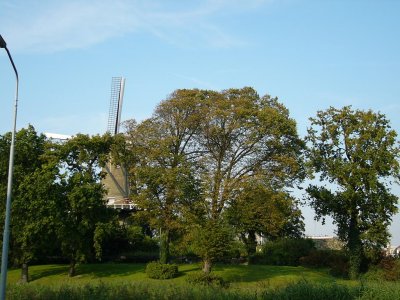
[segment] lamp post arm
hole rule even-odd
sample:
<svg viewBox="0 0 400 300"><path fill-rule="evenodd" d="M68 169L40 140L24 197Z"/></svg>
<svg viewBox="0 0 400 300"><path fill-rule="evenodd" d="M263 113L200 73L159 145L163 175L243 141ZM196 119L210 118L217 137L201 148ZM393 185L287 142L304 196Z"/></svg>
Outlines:
<svg viewBox="0 0 400 300"><path fill-rule="evenodd" d="M5 47L5 49L8 55L10 61L14 70L16 76L17 84L17 93L18 91L18 72L15 65L11 55L7 47Z"/></svg>
<svg viewBox="0 0 400 300"><path fill-rule="evenodd" d="M7 275L8 263L9 237L10 233L11 207L12 185L13 178L14 160L15 137L16 131L17 112L18 100L18 94L19 80L18 73L10 53L6 46L4 47L7 53L13 67L16 77L16 87L14 109L13 131L12 132L10 151L9 162L6 203L5 220L3 237L2 254L1 265L0 288L0 299L5 300L6 290Z"/></svg>

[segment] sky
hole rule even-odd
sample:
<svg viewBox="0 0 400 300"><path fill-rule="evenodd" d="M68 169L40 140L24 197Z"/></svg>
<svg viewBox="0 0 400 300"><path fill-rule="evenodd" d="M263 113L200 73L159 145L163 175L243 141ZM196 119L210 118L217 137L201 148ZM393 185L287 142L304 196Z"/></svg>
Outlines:
<svg viewBox="0 0 400 300"><path fill-rule="evenodd" d="M6 41L18 70L20 79L18 116L17 127L22 128L31 123L38 131L72 135L77 133L100 134L106 132L110 95L111 77L124 76L126 80L122 119L142 120L150 116L157 104L176 89L189 88L220 90L250 86L256 89L260 95L276 96L286 106L297 123L300 136L305 136L310 118L319 110L350 105L354 108L384 113L391 122L392 128L400 133L400 38L399 1L337 0L147 0L3 0L0 4L0 33ZM0 51L0 135L12 129L13 103L15 88L15 77L5 51ZM327 225L314 221L312 209L303 207L307 235L333 235L335 228L329 221ZM400 215L397 214L391 227L392 243L400 246ZM400 188L393 185L393 192L400 197Z"/></svg>

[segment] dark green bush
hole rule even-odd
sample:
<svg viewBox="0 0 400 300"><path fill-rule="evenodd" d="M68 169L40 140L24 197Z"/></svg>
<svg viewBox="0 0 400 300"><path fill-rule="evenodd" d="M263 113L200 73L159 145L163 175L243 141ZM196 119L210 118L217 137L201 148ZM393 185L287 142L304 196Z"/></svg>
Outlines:
<svg viewBox="0 0 400 300"><path fill-rule="evenodd" d="M309 254L306 256L301 257L299 260L300 265L308 267L329 267L333 255L334 255L331 250L311 250Z"/></svg>
<svg viewBox="0 0 400 300"><path fill-rule="evenodd" d="M163 264L159 262L151 262L146 265L146 269L145 271L148 277L154 279L170 279L178 276L178 266L174 264Z"/></svg>
<svg viewBox="0 0 400 300"><path fill-rule="evenodd" d="M331 269L330 272L333 276L337 276L346 278L348 275L348 270L349 266L348 262L348 258L344 252L339 250L317 250L313 249L307 256L301 257L299 261L300 265L308 267L328 267Z"/></svg>
<svg viewBox="0 0 400 300"><path fill-rule="evenodd" d="M259 252L253 255L249 256L248 260L249 264L258 265L266 265L271 264L270 261L270 259L266 257L263 253Z"/></svg>
<svg viewBox="0 0 400 300"><path fill-rule="evenodd" d="M383 281L381 280L389 281L396 281L400 280L400 261L398 258L390 257L384 257L379 263L379 264L371 266L368 272L364 275L364 279L369 280Z"/></svg>
<svg viewBox="0 0 400 300"><path fill-rule="evenodd" d="M329 271L331 275L337 277L348 278L349 276L349 264L348 260L338 260L334 262L332 262L330 271Z"/></svg>
<svg viewBox="0 0 400 300"><path fill-rule="evenodd" d="M299 265L300 259L302 257L309 255L310 251L314 249L314 244L312 240L308 239L279 239L281 240L267 242L262 248L262 251L253 256L249 258L249 262L253 264L281 265L294 266Z"/></svg>
<svg viewBox="0 0 400 300"><path fill-rule="evenodd" d="M139 251L127 252L122 252L118 257L110 259L116 262L133 263L147 263L158 260L159 258L159 252L157 251L145 251L137 250Z"/></svg>
<svg viewBox="0 0 400 300"><path fill-rule="evenodd" d="M188 283L192 284L208 286L219 287L228 287L229 285L230 284L221 277L211 273L197 272L188 275L187 279L186 279Z"/></svg>
<svg viewBox="0 0 400 300"><path fill-rule="evenodd" d="M380 261L379 266L383 271L384 273L384 279L390 281L395 281L400 280L400 260L393 257L385 257Z"/></svg>

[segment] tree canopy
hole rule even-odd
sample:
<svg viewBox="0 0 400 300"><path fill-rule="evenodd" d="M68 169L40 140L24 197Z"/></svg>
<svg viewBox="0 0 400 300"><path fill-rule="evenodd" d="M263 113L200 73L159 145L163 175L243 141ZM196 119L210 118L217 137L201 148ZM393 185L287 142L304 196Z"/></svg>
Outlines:
<svg viewBox="0 0 400 300"><path fill-rule="evenodd" d="M108 221L112 215L106 209L104 198L105 191L100 180L103 175L100 167L108 158L113 139L108 135L91 137L83 135L78 135L65 143L55 144L45 138L44 134L38 134L32 125L25 129L21 129L16 135L14 174L11 220L10 257L14 266L22 266L21 278L23 282L28 282L28 264L47 255L51 254L54 249L61 248L71 261L71 275L73 275L75 261L81 260L93 251L94 243L93 237L96 226ZM0 195L5 199L6 167L11 135L8 133L0 137Z"/></svg>
<svg viewBox="0 0 400 300"><path fill-rule="evenodd" d="M308 153L309 164L320 177L321 182L328 182L332 185L310 185L307 190L311 205L315 208L317 219L330 215L337 226L337 231L339 238L346 242L351 254L351 271L352 277L356 277L360 269L363 254L367 246L379 248L386 245L389 237L388 228L392 218L397 210L396 205L398 197L390 193L391 181L399 178L399 163L400 151L396 138L396 132L390 128L389 122L383 114L370 111L353 110L350 106L346 106L341 109L331 108L325 111L319 111L316 117L311 119L311 126L308 131L307 141L310 147Z"/></svg>
<svg viewBox="0 0 400 300"><path fill-rule="evenodd" d="M101 257L104 252L109 254L114 252L104 248L104 240L127 250L148 245L153 252L160 250L160 262L167 263L171 255L179 253L194 253L203 260L203 272L210 273L214 261L220 259L241 243L241 252L251 255L256 253L256 234L271 241L284 237L303 237L304 224L298 202L291 191L310 174L319 175L319 182L313 181L306 190L309 202L315 210L317 220L330 215L337 226L338 237L345 242L350 258L350 276L357 277L366 256L386 246L389 238L388 226L397 210L397 196L391 193L391 184L400 180L400 150L396 134L383 114L370 111L355 110L348 106L339 109L333 108L318 112L311 122L305 142L298 136L295 121L290 117L288 109L276 98L258 95L252 87L219 91L192 89L176 90L157 106L152 116L140 122L130 120L126 122L127 132L113 136L108 134L92 136L79 134L63 143L52 143L30 126L17 132L11 231L11 260L22 268L24 281L28 281L28 264L55 251L70 261L69 275L74 275L76 263ZM123 168L129 175L130 200L136 205L133 215L126 211L118 223L115 212L107 208L104 181L106 163ZM0 195L5 199L8 159L11 134L0 135Z"/></svg>
<svg viewBox="0 0 400 300"><path fill-rule="evenodd" d="M289 117L289 112L277 99L267 96L261 97L251 88L225 90L221 92L202 90L177 90L158 106L152 117L137 124L133 122L128 134L131 149L136 155L136 164L131 170L132 178L135 178L133 200L156 221L161 232L168 232L177 228L180 221L190 215L196 215L196 222L205 228L223 224L223 212L242 191L243 184L253 178L262 179L278 189L283 189L300 181L304 176L302 165L302 151L304 144L297 135L295 121Z"/></svg>

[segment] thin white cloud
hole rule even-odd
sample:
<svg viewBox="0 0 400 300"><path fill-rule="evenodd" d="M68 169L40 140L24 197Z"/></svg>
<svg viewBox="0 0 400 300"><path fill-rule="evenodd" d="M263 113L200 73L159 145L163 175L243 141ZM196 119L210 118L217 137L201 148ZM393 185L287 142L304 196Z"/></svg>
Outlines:
<svg viewBox="0 0 400 300"><path fill-rule="evenodd" d="M101 134L106 132L107 126L107 115L104 113L98 113L89 115L85 114L63 115L48 117L43 119L37 120L33 122L39 131L48 132L53 132L59 134L75 135L76 133L93 134Z"/></svg>
<svg viewBox="0 0 400 300"><path fill-rule="evenodd" d="M59 1L21 1L5 2L1 5L0 20L0 27L3 35L14 51L33 52L53 52L88 47L112 38L138 31L147 32L172 44L183 46L189 45L193 46L204 45L211 47L231 47L245 44L235 34L227 32L212 19L221 13L226 14L230 13L239 14L248 9L253 9L266 2L261 0L236 0L232 1L222 0L194 1L196 2L107 0L87 1L81 0Z"/></svg>
<svg viewBox="0 0 400 300"><path fill-rule="evenodd" d="M94 5L84 1L72 1L59 4L58 2L52 3L45 7L40 7L33 11L31 16L21 16L21 20L10 19L2 21L3 32L7 32L7 39L10 45L17 50L48 52L74 48L83 48L103 41L109 38L125 33L129 29L134 29L137 25L136 17L131 17L128 13L124 2L114 1L112 5L109 1L99 1Z"/></svg>

